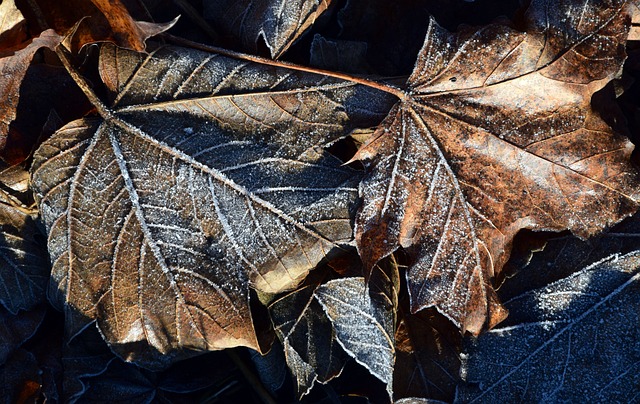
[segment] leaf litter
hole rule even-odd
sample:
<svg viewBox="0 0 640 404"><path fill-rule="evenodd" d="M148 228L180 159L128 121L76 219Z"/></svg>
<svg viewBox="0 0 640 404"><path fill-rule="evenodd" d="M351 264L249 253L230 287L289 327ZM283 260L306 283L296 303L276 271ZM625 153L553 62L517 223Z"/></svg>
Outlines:
<svg viewBox="0 0 640 404"><path fill-rule="evenodd" d="M326 372L315 342L303 341L304 328L321 319L324 342L345 346L347 354L385 383L389 398L426 397L446 400L458 379L447 342L456 350L455 338L430 315L434 307L462 330L477 333L498 323L506 314L491 285L509 256L513 237L519 229L569 230L586 239L636 210L637 177L628 160L632 146L605 124L590 105L591 95L619 74L625 55L628 1L586 3L533 1L515 24L498 22L480 28L462 27L452 34L430 21L422 51L405 90L365 78L301 67L211 48L204 52L168 46L149 45L149 56L102 46L98 76L91 85L76 73L77 62L58 49L59 56L101 116L71 122L45 142L35 155L32 180L49 238L49 251L54 265L49 292L51 301L66 312L67 339L84 340L82 330L95 322L113 351L138 365L157 370L203 351L241 345L266 352L272 333L269 316L275 328L303 318L289 333L280 334L301 395L311 393L314 382L326 383L351 364L340 359ZM303 282L316 265L351 249L358 188L364 204L356 218L356 241L365 266L364 277L339 263L329 281L312 288ZM385 122L358 153L367 175L343 165L325 150L345 145L348 132L365 133L388 113ZM326 300L333 286L345 300L374 317L377 331L353 332L353 323ZM312 309L281 311L281 319L258 309L254 289L267 306L283 292L314 303ZM377 262L399 249L406 251L408 260L393 270L408 277L391 276L380 290ZM572 316L572 306L556 300L522 309L553 307L557 316ZM394 368L397 344L401 362L413 367L416 383ZM151 394L158 373L140 369L145 379L142 395ZM373 333L387 340L387 347L377 352L365 349ZM105 105L90 88L102 80L110 98ZM434 337L431 345L410 334L420 328ZM512 314L503 327L519 319L518 306L506 303ZM308 27L296 27L280 54ZM122 7L113 16L135 21ZM432 362L441 369L420 377ZM249 35L241 40L255 43L256 36ZM102 40L112 41L111 27ZM353 12L356 1L343 6ZM405 311L407 299L415 313ZM20 348L19 340L7 352ZM342 376L329 384L339 386Z"/></svg>

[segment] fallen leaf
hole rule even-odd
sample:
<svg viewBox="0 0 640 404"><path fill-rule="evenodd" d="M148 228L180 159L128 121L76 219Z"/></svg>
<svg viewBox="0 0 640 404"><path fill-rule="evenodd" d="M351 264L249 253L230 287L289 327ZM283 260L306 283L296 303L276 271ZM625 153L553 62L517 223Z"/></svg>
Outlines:
<svg viewBox="0 0 640 404"><path fill-rule="evenodd" d="M0 285L0 304L12 314L16 314L21 310L28 310L45 301L45 289L48 282L50 268L44 238L40 233L35 220L36 213L25 208L18 206L0 189Z"/></svg>
<svg viewBox="0 0 640 404"><path fill-rule="evenodd" d="M4 162L0 161L0 183L16 193L26 193L29 189L29 178L30 176L28 171L23 165L19 164L20 165L7 166Z"/></svg>
<svg viewBox="0 0 640 404"><path fill-rule="evenodd" d="M71 35L65 40L65 44L74 53L80 50L84 45L99 42L111 42L121 47L138 51L144 51L147 39L169 29L177 22L177 18L167 23L155 23L135 20L120 0L67 0L63 2L53 2L45 0L34 0L33 4L40 9L36 12L44 20L40 23L54 30L61 35L66 35L73 31ZM24 10L26 14L33 10Z"/></svg>
<svg viewBox="0 0 640 404"><path fill-rule="evenodd" d="M452 402L455 394L455 389L460 381L459 373L460 365L458 355L461 339L459 332L448 320L431 309L412 314L400 310L399 315L399 324L395 333L396 349L396 359L393 378L393 389L395 398L408 397L420 397L447 402Z"/></svg>
<svg viewBox="0 0 640 404"><path fill-rule="evenodd" d="M37 402L40 395L40 391L42 383L42 376L36 358L29 352L20 348L8 358L7 362L0 366L0 395L7 402L14 403Z"/></svg>
<svg viewBox="0 0 640 404"><path fill-rule="evenodd" d="M183 48L163 47L148 56L106 46L101 57L101 75L118 93L109 109L95 100L102 117L79 120L66 125L40 147L33 159L32 181L43 220L46 225L53 268L50 296L57 305L95 320L105 339L120 356L150 368L162 367L191 350L211 350L243 345L260 351L249 308L249 286L270 294L292 289L331 251L352 242L352 217L360 175L323 151L321 147L345 136L354 124L379 119L389 101L372 89L342 80Z"/></svg>
<svg viewBox="0 0 640 404"><path fill-rule="evenodd" d="M629 36L629 40L633 40L638 41L640 40L640 5L632 3L630 6L631 8L632 26L630 30Z"/></svg>
<svg viewBox="0 0 640 404"><path fill-rule="evenodd" d="M580 401L587 397L598 402L629 402L637 398L637 387L640 383L640 354L638 348L640 319L638 285L640 277L640 252L636 251L623 256L614 255L552 284L516 297L504 304L511 311L507 324L483 334L477 339L468 338L465 345L462 374L467 383L459 385L456 400L464 403L521 400L527 402L553 401L560 402Z"/></svg>
<svg viewBox="0 0 640 404"><path fill-rule="evenodd" d="M0 150L4 149L10 124L16 117L16 111L19 99L20 86L35 53L40 49L44 47L48 48L52 50L61 42L62 38L52 30L46 30L39 37L35 38L21 49L9 54L0 54Z"/></svg>
<svg viewBox="0 0 640 404"><path fill-rule="evenodd" d="M29 338L33 336L42 322L46 311L45 306L39 306L31 310L23 311L16 314L11 313L3 307L0 307L0 365L5 363L7 359L16 349L26 342Z"/></svg>
<svg viewBox="0 0 640 404"><path fill-rule="evenodd" d="M372 275L371 282L368 289L364 277L341 278L329 281L319 287L315 292L316 298L320 303L331 322L335 332L337 340L346 352L367 369L374 376L386 384L387 393L392 397L393 371L395 359L395 343L394 339L395 325L395 314L399 281L397 269L385 271L377 266Z"/></svg>
<svg viewBox="0 0 640 404"><path fill-rule="evenodd" d="M336 377L341 373L348 358L336 339L336 335L329 319L315 297L315 292L324 278L317 276L320 269L316 269L312 276L317 278L303 286L275 301L269 307L269 312L277 334L283 345L287 364L295 380L297 397L300 398L309 393L316 381L324 384Z"/></svg>
<svg viewBox="0 0 640 404"><path fill-rule="evenodd" d="M254 52L258 49L258 42L263 40L269 51L272 58L277 59L326 11L331 4L332 0L242 0L220 0L204 3L204 16L214 22L216 28L221 32L239 39L247 50Z"/></svg>
<svg viewBox="0 0 640 404"><path fill-rule="evenodd" d="M394 107L371 140L359 150L356 158L364 160L370 172L360 186L364 202L356 223L357 246L367 269L402 246L413 259L407 275L412 312L434 306L463 330L477 334L485 326L492 327L506 317L490 282L507 261L514 235L521 229L561 231L567 229L582 238L588 237L632 214L637 208L639 185L637 172L628 159L634 146L625 138L614 133L590 107L591 96L619 73L625 58L624 47L629 26L625 0L605 4L598 1L556 3L542 0L532 2L526 14L526 33L498 24L451 34L432 21L403 99Z"/></svg>
<svg viewBox="0 0 640 404"><path fill-rule="evenodd" d="M27 40L26 25L26 21L20 11L15 5L14 0L3 0L0 4L0 53L4 53L8 49L12 48L22 43Z"/></svg>
<svg viewBox="0 0 640 404"><path fill-rule="evenodd" d="M587 240L582 240L570 235L563 235L548 238L543 249L533 253L527 265L520 268L515 273L511 273L500 287L498 294L501 300L506 301L511 299L530 290L544 287L550 283L564 278L583 268L614 254L625 254L637 250L640 231L640 214L636 214L597 237Z"/></svg>
<svg viewBox="0 0 640 404"><path fill-rule="evenodd" d="M233 390L238 390L238 381L242 379L242 375L227 353L223 352L214 352L181 361L161 372L153 372L122 361L112 353L100 335L97 328L92 324L66 344L62 359L64 366L64 402L120 402L124 401L143 402L186 402L203 401L202 390L210 388L218 394L216 398L223 401L233 402L229 398Z"/></svg>
<svg viewBox="0 0 640 404"><path fill-rule="evenodd" d="M93 109L91 105L62 66L34 62L29 67L20 84L17 108L15 112L15 118L10 125L4 149L0 153L0 158L10 165L25 164L25 160L31 157L41 142L47 138L66 123L84 116ZM51 51L49 55L55 56Z"/></svg>
<svg viewBox="0 0 640 404"><path fill-rule="evenodd" d="M366 61L367 47L367 43L359 41L333 41L316 34L313 39L310 51L310 63L312 66L324 69L354 73L366 73L370 74L372 70L368 65Z"/></svg>
<svg viewBox="0 0 640 404"><path fill-rule="evenodd" d="M284 386L290 373L286 363L285 354L282 346L276 338L272 343L269 352L263 355L254 350L248 350L251 361L255 367L255 370L258 375L260 380L269 393L276 395L278 391Z"/></svg>

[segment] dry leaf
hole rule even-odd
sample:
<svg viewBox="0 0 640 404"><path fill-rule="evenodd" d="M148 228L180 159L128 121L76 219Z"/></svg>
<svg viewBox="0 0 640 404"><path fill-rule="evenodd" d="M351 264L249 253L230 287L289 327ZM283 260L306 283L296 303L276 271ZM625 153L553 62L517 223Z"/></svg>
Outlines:
<svg viewBox="0 0 640 404"><path fill-rule="evenodd" d="M8 311L4 307L0 307L0 365L4 364L9 356L26 341L33 336L42 322L46 311L45 306L42 305L34 309L13 314Z"/></svg>
<svg viewBox="0 0 640 404"><path fill-rule="evenodd" d="M33 354L23 349L19 349L8 358L7 362L0 366L0 396L10 403L16 403L37 402L39 397L42 384L42 373Z"/></svg>
<svg viewBox="0 0 640 404"><path fill-rule="evenodd" d="M385 383L389 397L393 397L393 369L395 361L395 343L394 339L399 278L396 269L384 272L380 267L376 267L372 275L369 289L363 277L343 278L332 280L320 286L314 294L324 309L334 328L337 340L347 353L368 370L371 374Z"/></svg>
<svg viewBox="0 0 640 404"><path fill-rule="evenodd" d="M167 23L154 23L135 20L129 13L120 0L67 0L63 2L43 0L34 0L40 10L44 19L43 23L61 35L67 35L73 30L72 35L66 39L65 43L70 50L76 52L85 45L98 42L112 42L121 47L144 52L146 40L151 37L169 29L177 22L177 18Z"/></svg>
<svg viewBox="0 0 640 404"><path fill-rule="evenodd" d="M367 268L402 246L414 261L407 272L412 312L434 306L462 329L476 334L486 325L493 326L506 316L490 283L508 258L513 237L521 229L548 230L569 230L581 237L588 237L632 214L637 208L639 185L637 173L628 160L634 146L625 138L615 134L590 107L591 96L619 73L625 57L624 46L629 26L624 0L607 4L595 0L575 5L571 2L541 1L533 1L526 15L527 33L496 24L451 34L432 21L422 50L408 84L405 97L394 107L375 135L356 155L369 165L369 173L360 188L365 201L356 223L358 247Z"/></svg>
<svg viewBox="0 0 640 404"><path fill-rule="evenodd" d="M457 400L464 403L520 400L526 402L581 402L585 397L598 402L632 402L636 399L640 380L640 354L638 349L640 316L638 286L640 275L640 253L636 251L623 256L614 255L547 286L518 296L504 304L511 311L507 323L475 339L468 339L463 357L462 375L467 382L458 387Z"/></svg>
<svg viewBox="0 0 640 404"><path fill-rule="evenodd" d="M19 98L20 86L35 53L41 48L45 47L53 50L61 41L62 37L58 35L52 30L47 30L42 33L23 48L7 55L0 54L0 150L4 149L11 122L16 118L16 109L18 105Z"/></svg>
<svg viewBox="0 0 640 404"><path fill-rule="evenodd" d="M13 48L23 42L27 39L26 26L26 21L22 14L16 6L14 0L3 0L0 4L0 54L5 53L7 49Z"/></svg>
<svg viewBox="0 0 640 404"><path fill-rule="evenodd" d="M48 233L53 270L52 295L56 303L95 319L103 335L119 355L149 367L162 366L185 350L212 350L242 345L259 349L249 309L249 286L273 294L294 288L318 262L341 243L352 242L351 221L360 175L323 151L320 147L344 136L354 123L378 119L387 102L371 89L340 80L188 49L164 47L147 56L109 47L102 53L101 74L119 92L111 108L100 106L102 119L84 119L65 126L40 147L33 160L33 185ZM368 102L373 94L378 102Z"/></svg>
<svg viewBox="0 0 640 404"><path fill-rule="evenodd" d="M49 270L48 255L44 243L44 237L41 236L35 220L35 213L17 205L0 189L0 285L0 304L12 314L16 314L21 310L29 310L45 300L45 290L49 277Z"/></svg>
<svg viewBox="0 0 640 404"><path fill-rule="evenodd" d="M399 315L399 324L395 333L396 349L396 362L394 367L393 384L394 397L420 397L447 402L453 401L455 389L460 380L459 374L460 366L458 355L461 336L451 323L432 309L423 311L414 315L401 311Z"/></svg>
<svg viewBox="0 0 640 404"><path fill-rule="evenodd" d="M297 396L300 398L309 393L315 382L326 383L341 373L348 358L336 339L336 335L329 320L315 297L315 292L324 277L319 277L315 281L295 290L272 303L269 307L270 315L279 338L282 342L287 364L295 379ZM315 269L314 277L322 269Z"/></svg>
<svg viewBox="0 0 640 404"><path fill-rule="evenodd" d="M237 0L219 0L204 3L204 16L215 23L216 29L240 39L246 49L255 52L258 48L259 41L264 41L273 59L278 58L300 37L331 4L331 0Z"/></svg>

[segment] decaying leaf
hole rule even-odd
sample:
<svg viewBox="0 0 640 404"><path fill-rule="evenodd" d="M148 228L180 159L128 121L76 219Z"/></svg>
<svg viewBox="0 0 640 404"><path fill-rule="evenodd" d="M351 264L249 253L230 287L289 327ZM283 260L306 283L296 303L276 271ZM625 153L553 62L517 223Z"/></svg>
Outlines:
<svg viewBox="0 0 640 404"><path fill-rule="evenodd" d="M407 273L412 312L434 306L462 329L476 334L485 326L491 327L506 317L490 282L508 258L513 237L521 229L548 230L570 230L579 237L589 237L636 211L640 184L629 159L633 146L627 139L614 133L590 107L591 96L619 73L625 57L624 46L629 26L626 1L588 1L579 3L533 0L526 15L526 33L498 24L451 34L432 21L403 99L394 107L375 135L356 155L369 165L369 173L360 187L364 202L356 223L358 249L368 269L401 246L407 250L413 262Z"/></svg>
<svg viewBox="0 0 640 404"><path fill-rule="evenodd" d="M233 364L226 354L218 352L189 359L178 363L163 372L151 372L116 358L106 345L95 327L88 327L80 336L67 345L63 356L64 370L64 402L72 403L81 402L131 402L140 403L163 402L176 402L175 398L180 398L179 402L190 401L183 395L224 382L234 368Z"/></svg>
<svg viewBox="0 0 640 404"><path fill-rule="evenodd" d="M177 18L167 23L154 23L134 20L120 0L66 0L62 2L54 2L46 0L32 0L38 9L44 24L62 35L73 33L66 38L65 43L69 49L75 52L87 44L99 42L111 42L121 47L138 51L144 51L147 39L169 29L177 22Z"/></svg>
<svg viewBox="0 0 640 404"><path fill-rule="evenodd" d="M34 334L40 325L46 311L44 306L40 306L28 311L22 311L16 314L11 313L3 307L0 307L0 365L4 363L14 350L20 346Z"/></svg>
<svg viewBox="0 0 640 404"><path fill-rule="evenodd" d="M259 41L263 40L274 60L280 56L300 37L331 4L331 0L223 0L204 2L205 8L205 17L213 21L219 30L240 39L246 49L256 52Z"/></svg>
<svg viewBox="0 0 640 404"><path fill-rule="evenodd" d="M596 237L588 240L582 240L570 235L561 235L549 237L542 250L533 253L528 263L512 272L500 287L498 294L502 301L507 301L530 290L541 288L555 281L565 278L595 262L598 262L614 254L626 254L638 249L638 239L640 232L640 214L636 213L635 215Z"/></svg>
<svg viewBox="0 0 640 404"><path fill-rule="evenodd" d="M41 241L37 238L40 234L35 221L35 212L31 212L27 209L18 206L0 189L0 304L13 314L21 310L28 310L45 300L45 290L49 277L49 268L48 257L44 243L44 236Z"/></svg>
<svg viewBox="0 0 640 404"><path fill-rule="evenodd" d="M393 383L394 398L408 397L420 397L447 402L451 402L455 394L455 389L460 380L459 374L460 366L458 355L461 337L457 329L442 316L436 313L432 309L422 311L414 315L401 311L395 336L396 348L396 360L394 368Z"/></svg>
<svg viewBox="0 0 640 404"><path fill-rule="evenodd" d="M310 283L288 294L274 302L269 307L270 314L276 331L283 345L287 364L295 379L297 396L301 397L307 394L316 382L325 383L329 381L340 374L348 357L338 342L330 321L315 297L315 292L323 276L316 282Z"/></svg>
<svg viewBox="0 0 640 404"><path fill-rule="evenodd" d="M15 5L14 0L3 0L0 4L0 54L4 52L7 49L18 45L27 39L26 28L26 21L20 10Z"/></svg>
<svg viewBox="0 0 640 404"><path fill-rule="evenodd" d="M373 375L385 383L390 399L393 394L393 368L395 360L395 347L394 334L395 328L398 287L398 280L397 269L383 271L380 267L376 267L372 276L369 289L363 277L351 277L332 280L319 287L315 293L317 299L324 309L335 331L337 340L347 353L366 368Z"/></svg>
<svg viewBox="0 0 640 404"><path fill-rule="evenodd" d="M35 357L29 352L20 348L10 356L6 362L0 366L0 395L6 402L15 403L36 402L39 397L42 384L42 375Z"/></svg>
<svg viewBox="0 0 640 404"><path fill-rule="evenodd" d="M119 93L109 109L95 100L102 118L88 118L70 123L42 145L34 157L32 181L41 213L47 228L53 271L50 296L57 304L96 320L102 334L120 356L148 367L162 366L185 350L210 350L242 345L259 350L249 308L249 285L264 292L278 293L295 287L323 257L353 239L351 223L360 175L323 151L320 147L346 135L353 124L379 119L388 102L373 89L336 79L182 48L164 47L147 56L106 46L101 57L101 75Z"/></svg>
<svg viewBox="0 0 640 404"><path fill-rule="evenodd" d="M537 402L543 401L564 402L579 401L585 398L600 402L630 402L636 400L640 381L640 352L637 345L640 340L640 318L638 284L640 277L640 253L636 251L623 256L614 255L550 285L518 296L505 303L511 314L506 324L475 339L468 339L464 355L462 374L468 383L460 386L456 398L462 402L514 401Z"/></svg>
<svg viewBox="0 0 640 404"><path fill-rule="evenodd" d="M48 30L43 32L24 47L19 50L6 54L0 53L0 150L4 149L9 128L9 126L16 116L16 110L19 99L20 86L35 53L40 49L45 47L53 50L60 42L63 38L52 30Z"/></svg>

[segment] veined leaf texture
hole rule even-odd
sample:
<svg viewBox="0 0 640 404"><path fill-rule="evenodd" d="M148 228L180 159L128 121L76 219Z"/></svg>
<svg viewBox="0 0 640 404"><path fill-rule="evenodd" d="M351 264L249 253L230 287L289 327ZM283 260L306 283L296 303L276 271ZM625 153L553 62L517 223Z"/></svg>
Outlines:
<svg viewBox="0 0 640 404"><path fill-rule="evenodd" d="M245 351L205 352L247 346L267 394L277 395L284 382L299 399L363 394L379 400L478 400L502 396L576 400L587 387L593 396L633 399L619 381L633 382L634 353L625 351L638 312L628 294L636 285L638 216L615 226L638 209L640 183L632 144L623 134L636 130L637 101L630 101L639 54L628 34L640 9L636 0L532 0L497 21L485 2L420 2L277 0L186 2L70 0L63 6L37 0L17 3L22 11L0 24L0 92L6 95L0 115L0 220L0 376L9 381L7 398L39 389L47 401L122 397L135 400L161 400L211 387L226 389L235 382L207 367L208 358L229 364L241 378ZM614 394L602 394L607 384L578 382L591 354L606 373ZM157 43L145 43L148 37L173 26L140 21L171 21L179 8L186 13ZM481 9L486 18L465 26L463 13ZM64 320L44 302L47 282L49 302L65 314ZM181 367L200 377L186 382ZM204 34L219 48L198 43ZM4 0L1 9L14 10L13 1ZM609 235L588 239L615 225ZM64 379L61 390L47 381ZM565 362L546 365L558 354ZM87 97L71 96L70 86ZM252 56L221 48L248 50ZM21 360L31 365L17 372Z"/></svg>
<svg viewBox="0 0 640 404"><path fill-rule="evenodd" d="M218 349L241 345L259 349L249 308L249 286L271 294L294 288L323 257L352 240L352 219L361 175L322 150L323 146L344 136L350 126L359 121L380 118L385 101L371 89L335 79L249 63L219 55L179 48L163 47L146 56L106 46L101 56L101 74L118 94L105 117L71 122L41 146L34 160L33 183L48 231L53 270L52 294L57 302L96 320L105 337L123 357L151 365L159 356L177 350ZM147 348L128 349L141 341ZM362 102L374 98L379 103Z"/></svg>
<svg viewBox="0 0 640 404"><path fill-rule="evenodd" d="M589 237L637 211L640 184L637 172L629 160L633 145L624 137L617 134L591 109L591 96L619 73L624 59L624 46L629 26L624 0L605 5L596 1L577 4L539 0L532 3L526 15L527 33L499 24L449 33L432 20L404 98L395 106L371 140L358 151L357 157L366 161L370 172L361 184L363 205L357 220L356 230L359 250L367 268L402 246L409 252L413 261L408 271L408 285L413 312L433 306L463 330L478 334L485 326L492 327L507 316L493 290L491 279L500 272L509 256L514 235L521 229L571 231L581 238Z"/></svg>

